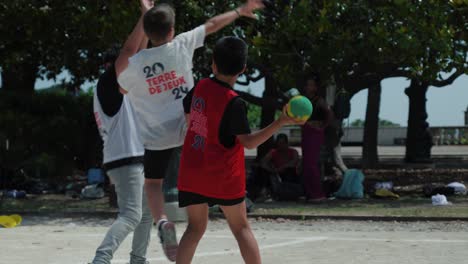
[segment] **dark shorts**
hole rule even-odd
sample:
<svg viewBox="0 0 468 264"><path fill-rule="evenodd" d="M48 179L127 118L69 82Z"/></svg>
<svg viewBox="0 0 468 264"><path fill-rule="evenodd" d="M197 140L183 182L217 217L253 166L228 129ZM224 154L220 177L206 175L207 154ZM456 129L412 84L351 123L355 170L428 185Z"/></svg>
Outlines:
<svg viewBox="0 0 468 264"><path fill-rule="evenodd" d="M150 179L165 179L168 173L178 173L179 161L180 161L181 147L162 150L151 150L145 149L144 158L144 166L145 178Z"/></svg>
<svg viewBox="0 0 468 264"><path fill-rule="evenodd" d="M179 201L179 206L180 208L198 204L208 204L209 208L215 205L226 206L231 206L239 204L243 202L245 198L246 197L243 197L235 199L220 199L208 197L198 194L189 192L179 191L178 195Z"/></svg>

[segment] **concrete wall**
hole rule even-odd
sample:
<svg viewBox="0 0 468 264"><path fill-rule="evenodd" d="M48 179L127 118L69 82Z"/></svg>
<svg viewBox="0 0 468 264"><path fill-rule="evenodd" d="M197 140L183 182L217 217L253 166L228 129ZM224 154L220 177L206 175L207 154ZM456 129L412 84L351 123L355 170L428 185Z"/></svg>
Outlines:
<svg viewBox="0 0 468 264"><path fill-rule="evenodd" d="M463 126L461 127L431 127L431 131L434 145L457 145L461 144L464 145L468 144L468 126ZM378 145L383 146L387 146L404 145L404 140L406 139L407 129L406 127L397 127L395 128L379 128L378 135ZM344 127L344 135L342 141L343 145L362 145L364 132L364 128ZM297 126L287 126L289 127L284 127L276 134L282 133L286 134L289 138L291 145L300 145L301 137L301 129Z"/></svg>
<svg viewBox="0 0 468 264"><path fill-rule="evenodd" d="M378 145L387 146L391 145L395 145L395 139L405 139L407 131L406 127L398 127L396 128L379 128L378 135ZM349 128L344 128L344 135L342 141L344 143L349 143L362 142L364 134L364 128Z"/></svg>

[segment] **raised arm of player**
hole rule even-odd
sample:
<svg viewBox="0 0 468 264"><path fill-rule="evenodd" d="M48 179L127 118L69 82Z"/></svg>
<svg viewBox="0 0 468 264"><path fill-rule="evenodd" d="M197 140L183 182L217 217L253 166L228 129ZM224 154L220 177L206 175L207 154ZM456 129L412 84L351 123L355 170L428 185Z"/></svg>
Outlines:
<svg viewBox="0 0 468 264"><path fill-rule="evenodd" d="M208 20L205 24L206 35L208 35L216 32L235 21L235 20L241 16L249 17L255 19L256 15L253 12L256 10L264 8L264 6L261 0L248 0L245 4L233 10L214 17Z"/></svg>
<svg viewBox="0 0 468 264"><path fill-rule="evenodd" d="M262 144L272 136L277 131L283 126L288 125L301 125L305 123L305 121L300 121L287 116L286 111L286 105L283 109L283 112L280 117L268 126L260 130L250 134L238 135L237 137L243 146L248 149L252 149Z"/></svg>
<svg viewBox="0 0 468 264"><path fill-rule="evenodd" d="M141 15L136 25L124 44L117 59L115 63L115 67L117 78L128 66L130 56L131 57L139 51L142 47L147 45L148 41L143 29L143 17L146 12L155 5L152 0L140 0L141 8ZM119 89L123 93L128 93L123 89Z"/></svg>

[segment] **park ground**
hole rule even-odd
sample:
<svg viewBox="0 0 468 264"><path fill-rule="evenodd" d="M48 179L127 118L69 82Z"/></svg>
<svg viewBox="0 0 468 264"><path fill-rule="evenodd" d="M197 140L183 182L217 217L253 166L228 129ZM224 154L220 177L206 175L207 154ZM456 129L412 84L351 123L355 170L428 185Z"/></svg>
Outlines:
<svg viewBox="0 0 468 264"><path fill-rule="evenodd" d="M395 264L468 263L468 196L449 197L450 206L432 206L430 198L423 197L420 193L409 192L397 200L382 200L369 197L359 200L330 200L319 203L291 202L267 202L255 204L253 212L249 214L253 229L260 245L263 263L274 264L326 263ZM0 264L86 264L92 259L94 252L117 213L117 209L110 207L108 198L93 200L82 200L64 196L64 195L30 195L24 200L4 199L0 201L0 215L18 213L22 215L24 220L20 226L10 229L0 229ZM194 260L194 264L243 263L236 243L219 212L214 207L211 211L211 221L205 236L200 245ZM153 231L152 242L148 255L150 263L169 263L162 254L155 231ZM113 263L127 263L130 249L131 237L123 243L121 248L116 254ZM401 157L400 148L386 149L387 155ZM446 153L444 148L438 148L440 156L452 155L452 149ZM177 223L179 238L185 227L186 223ZM346 155L351 157L359 151L348 147Z"/></svg>
<svg viewBox="0 0 468 264"><path fill-rule="evenodd" d="M251 220L253 229L260 245L263 263L276 264L292 263L299 264L357 263L362 264L395 264L467 263L468 255L468 222L457 221L447 222L399 222L308 220L304 221L293 221L285 219L263 219L255 218ZM1 264L84 264L91 260L95 250L113 219L109 218L79 217L26 216L22 225L11 229L0 229ZM193 262L194 264L243 263L236 244L223 218L211 221L204 237L200 244ZM169 263L162 254L156 234L153 229L152 240L148 256L150 263ZM112 263L127 263L131 240L129 236L116 254ZM185 223L179 223L177 227L180 235L185 227Z"/></svg>
<svg viewBox="0 0 468 264"><path fill-rule="evenodd" d="M452 196L447 198L453 205L445 206L432 206L430 198L415 196L404 196L397 200L388 200L369 198L358 200L330 200L318 203L292 202L273 202L255 203L253 212L248 215L252 217L296 219L304 220L322 218L359 219L399 219L422 220L429 219L468 220L468 196ZM109 206L109 197L95 200L85 200L75 199L61 195L40 195L38 196L31 196L27 199L20 200L4 199L0 205L0 213L7 214L16 213L26 215L91 216L96 215L114 217L118 210ZM219 217L219 211L214 208L211 211L213 217Z"/></svg>

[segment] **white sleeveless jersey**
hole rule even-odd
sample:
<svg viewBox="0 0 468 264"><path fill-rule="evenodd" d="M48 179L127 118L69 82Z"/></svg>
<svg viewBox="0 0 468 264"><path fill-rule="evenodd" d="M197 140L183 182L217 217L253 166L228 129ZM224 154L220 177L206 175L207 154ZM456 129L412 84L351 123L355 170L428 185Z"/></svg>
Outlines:
<svg viewBox="0 0 468 264"><path fill-rule="evenodd" d="M123 100L120 109L114 116L110 117L105 114L99 102L96 89L94 91L94 114L99 131L104 143L103 150L103 164L127 158L136 157L144 155L144 149L139 137L139 135L135 121L134 111L130 101L127 96L123 96Z"/></svg>

